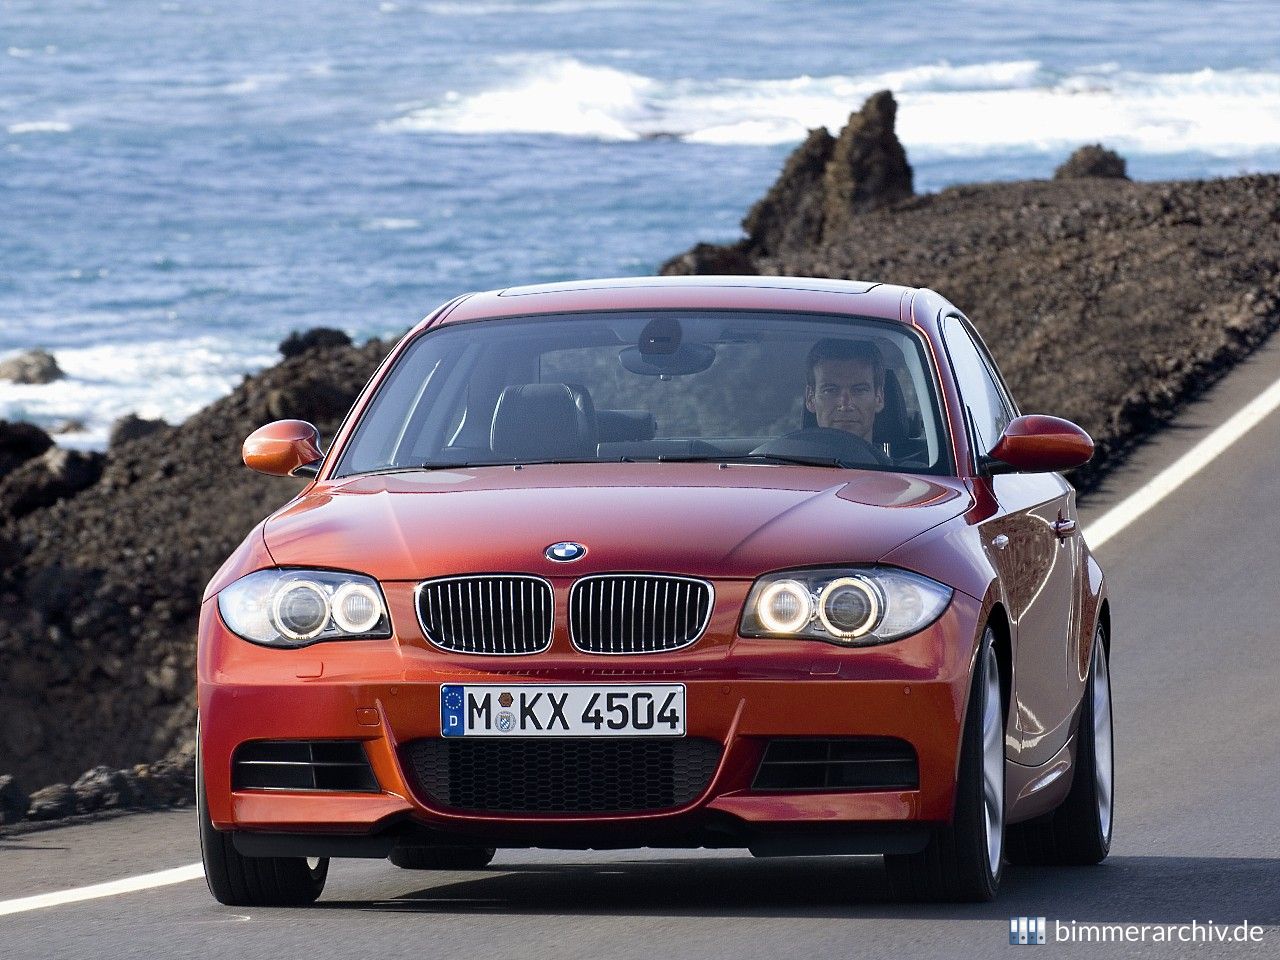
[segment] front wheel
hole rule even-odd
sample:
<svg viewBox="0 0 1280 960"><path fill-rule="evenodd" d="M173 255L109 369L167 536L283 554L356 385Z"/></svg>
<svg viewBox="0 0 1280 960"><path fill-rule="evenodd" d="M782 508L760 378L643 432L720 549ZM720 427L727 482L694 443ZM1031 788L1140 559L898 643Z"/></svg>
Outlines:
<svg viewBox="0 0 1280 960"><path fill-rule="evenodd" d="M976 662L961 743L954 822L937 828L925 849L915 854L885 854L885 865L892 888L898 896L910 900L977 902L993 900L1001 878L1005 827L1004 761L1005 712L1001 690L1000 663L994 646L995 632L987 627Z"/></svg>
<svg viewBox="0 0 1280 960"><path fill-rule="evenodd" d="M1077 736L1076 760L1071 789L1067 797L1057 809L1045 815L1010 827L1008 854L1010 862L1022 865L1086 865L1099 863L1108 855L1111 843L1114 795L1113 726L1109 661L1100 625L1095 635L1089 675L1081 705Z"/></svg>
<svg viewBox="0 0 1280 960"><path fill-rule="evenodd" d="M326 882L329 865L328 857L310 861L302 857L246 857L236 850L231 833L215 830L209 815L205 791L199 729L197 725L196 792L202 858L208 889L221 904L236 906L296 906L310 904L318 898Z"/></svg>

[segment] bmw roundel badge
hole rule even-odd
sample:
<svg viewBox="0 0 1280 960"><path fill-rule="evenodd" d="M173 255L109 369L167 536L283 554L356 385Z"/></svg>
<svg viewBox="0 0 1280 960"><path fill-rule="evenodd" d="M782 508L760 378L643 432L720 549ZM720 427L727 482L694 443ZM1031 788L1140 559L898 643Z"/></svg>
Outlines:
<svg viewBox="0 0 1280 960"><path fill-rule="evenodd" d="M553 544L546 548L545 555L549 560L560 562L571 562L582 558L587 552L587 548L583 545L578 543L565 541Z"/></svg>

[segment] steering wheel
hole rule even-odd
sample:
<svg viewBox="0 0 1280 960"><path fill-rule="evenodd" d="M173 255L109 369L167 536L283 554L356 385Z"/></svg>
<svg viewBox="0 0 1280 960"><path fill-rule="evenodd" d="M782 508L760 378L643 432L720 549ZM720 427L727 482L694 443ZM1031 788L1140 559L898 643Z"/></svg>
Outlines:
<svg viewBox="0 0 1280 960"><path fill-rule="evenodd" d="M839 429L826 427L812 427L791 432L770 440L751 451L752 455L767 455L813 457L827 457L851 464L864 464L880 466L892 466L891 461L875 446L858 435Z"/></svg>

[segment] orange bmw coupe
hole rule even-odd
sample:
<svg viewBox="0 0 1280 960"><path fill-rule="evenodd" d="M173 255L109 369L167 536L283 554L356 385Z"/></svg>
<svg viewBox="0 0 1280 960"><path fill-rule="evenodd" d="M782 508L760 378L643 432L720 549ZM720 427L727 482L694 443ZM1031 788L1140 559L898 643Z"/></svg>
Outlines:
<svg viewBox="0 0 1280 960"><path fill-rule="evenodd" d="M515 288L455 298L406 334L364 389L326 452L311 424L288 420L263 426L244 442L245 464L268 474L308 477L310 485L251 532L207 586L200 625L198 801L205 874L217 900L236 905L308 904L322 893L330 857L378 857L408 869L482 869L500 848L747 848L754 856L882 854L893 889L905 899L990 900L1007 863L1097 863L1109 853L1113 792L1109 606L1104 579L1079 530L1073 488L1057 473L1088 461L1093 441L1073 423L1021 412L969 320L936 292L886 284L776 277L622 278Z"/></svg>

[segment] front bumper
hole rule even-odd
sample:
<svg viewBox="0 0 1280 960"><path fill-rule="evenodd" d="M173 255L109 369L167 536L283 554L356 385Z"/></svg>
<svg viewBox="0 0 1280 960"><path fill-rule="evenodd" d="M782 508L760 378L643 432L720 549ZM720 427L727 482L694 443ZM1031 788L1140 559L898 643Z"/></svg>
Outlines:
<svg viewBox="0 0 1280 960"><path fill-rule="evenodd" d="M202 760L209 813L216 829L236 830L257 853L270 848L270 838L313 838L309 854L383 855L383 846L411 833L428 842L544 847L767 846L770 836L825 837L838 826L858 853L915 843L916 832L902 829L951 819L958 751L980 609L978 602L958 592L941 619L922 633L891 644L849 650L814 641L774 641L737 638L730 629L680 652L608 658L572 652L519 657L481 657L444 653L416 638L330 643L289 651L255 647L226 631L213 600L202 609L199 673ZM725 748L710 782L698 798L676 809L612 814L500 814L444 809L417 790L400 748L411 740L440 737L439 687L443 683L522 683L685 683L687 736L712 739ZM895 737L912 744L918 759L919 789L803 792L753 791L754 776L771 737ZM232 790L232 754L247 740L361 740L373 770L379 793Z"/></svg>

